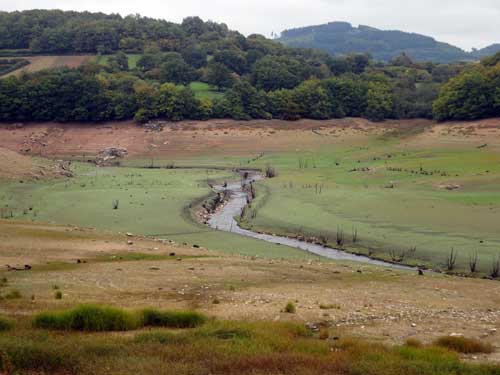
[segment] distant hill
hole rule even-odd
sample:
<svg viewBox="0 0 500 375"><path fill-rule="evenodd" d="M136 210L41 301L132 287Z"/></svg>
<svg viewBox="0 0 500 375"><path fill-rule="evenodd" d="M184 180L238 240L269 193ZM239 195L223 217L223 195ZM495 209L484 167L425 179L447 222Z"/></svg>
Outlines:
<svg viewBox="0 0 500 375"><path fill-rule="evenodd" d="M452 45L437 41L432 37L394 30L384 30L362 25L355 27L346 22L332 22L327 24L293 29L283 31L281 36L278 40L287 45L296 47L317 48L334 55L343 55L351 53L370 53L375 60L388 61L404 53L409 56L415 61L427 61L443 63L465 60L474 60L486 55L490 55L500 51L500 44L496 44L481 50L476 50L470 53Z"/></svg>
<svg viewBox="0 0 500 375"><path fill-rule="evenodd" d="M500 51L500 43L496 43L482 49L472 51L470 54L476 58L480 58L493 55Z"/></svg>

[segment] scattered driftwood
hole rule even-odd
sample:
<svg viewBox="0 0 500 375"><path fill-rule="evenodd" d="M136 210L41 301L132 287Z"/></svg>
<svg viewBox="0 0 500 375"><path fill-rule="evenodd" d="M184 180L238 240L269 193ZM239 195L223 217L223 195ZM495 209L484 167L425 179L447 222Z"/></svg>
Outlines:
<svg viewBox="0 0 500 375"><path fill-rule="evenodd" d="M6 265L7 269L7 271L30 271L32 268L32 266L27 264L22 268L16 267L9 266L11 265Z"/></svg>
<svg viewBox="0 0 500 375"><path fill-rule="evenodd" d="M71 162L69 161L59 160L58 159L56 169L57 167L57 173L62 176L72 178L70 177L74 177L74 175L71 169Z"/></svg>
<svg viewBox="0 0 500 375"><path fill-rule="evenodd" d="M95 160L95 164L99 166L113 165L118 163L116 160L125 157L128 153L127 149L111 147L105 149L98 154Z"/></svg>

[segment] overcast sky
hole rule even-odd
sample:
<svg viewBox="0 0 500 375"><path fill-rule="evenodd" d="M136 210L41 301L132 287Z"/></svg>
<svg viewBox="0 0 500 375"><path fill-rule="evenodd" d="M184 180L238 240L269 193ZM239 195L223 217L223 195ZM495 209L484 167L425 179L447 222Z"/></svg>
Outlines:
<svg viewBox="0 0 500 375"><path fill-rule="evenodd" d="M165 0L0 0L0 10L52 9L101 11L107 13L136 14L179 22L186 16L198 15L202 18L225 23L231 28L246 34L259 33L269 36L273 31L277 33L288 28L318 24L334 21L347 21L355 25L362 24L385 29L396 29L425 34L466 49L481 48L494 43L500 43L500 0L419 0L413 1L393 0Z"/></svg>

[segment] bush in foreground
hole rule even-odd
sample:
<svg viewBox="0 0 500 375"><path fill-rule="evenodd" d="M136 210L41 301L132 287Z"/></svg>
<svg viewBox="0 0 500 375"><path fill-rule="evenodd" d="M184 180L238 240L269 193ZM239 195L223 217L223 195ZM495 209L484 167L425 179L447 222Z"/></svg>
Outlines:
<svg viewBox="0 0 500 375"><path fill-rule="evenodd" d="M296 308L293 302L288 302L286 306L284 311L287 313L288 313L292 314L296 312Z"/></svg>
<svg viewBox="0 0 500 375"><path fill-rule="evenodd" d="M161 311L153 309L146 309L142 311L142 324L145 326L179 328L195 328L205 323L207 319L204 315L196 312L182 311L178 312L166 311Z"/></svg>
<svg viewBox="0 0 500 375"><path fill-rule="evenodd" d="M91 305L81 305L71 310L55 312L47 312L39 314L35 317L33 323L35 327L40 328L62 330L74 330L88 332L117 331L123 331L137 329L140 325L136 314L121 309L109 307L103 307Z"/></svg>
<svg viewBox="0 0 500 375"><path fill-rule="evenodd" d="M13 328L14 327L14 323L10 320L4 317L1 317L0 315L0 332L3 331L7 331Z"/></svg>
<svg viewBox="0 0 500 375"><path fill-rule="evenodd" d="M71 330L87 332L122 331L134 330L144 326L178 328L195 328L205 323L207 319L204 315L196 312L182 311L178 312L168 311L161 311L153 309L147 309L139 312L129 311L117 308L111 307L91 305L81 305L70 310L62 311L46 312L36 315L33 321L33 326L37 328L60 330Z"/></svg>
<svg viewBox="0 0 500 375"><path fill-rule="evenodd" d="M491 344L482 342L476 339L461 337L445 336L437 339L434 343L436 346L443 347L456 352L461 353L467 354L478 353L493 353L493 348Z"/></svg>

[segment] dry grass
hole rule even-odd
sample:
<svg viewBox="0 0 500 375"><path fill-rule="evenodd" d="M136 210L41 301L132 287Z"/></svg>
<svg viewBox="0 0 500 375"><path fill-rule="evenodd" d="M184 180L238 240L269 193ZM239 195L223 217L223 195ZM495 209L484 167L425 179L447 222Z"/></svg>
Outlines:
<svg viewBox="0 0 500 375"><path fill-rule="evenodd" d="M417 348L413 347L389 347L360 340L346 338L334 343L308 331L301 325L266 322L213 321L200 328L182 331L156 330L132 334L89 334L69 333L62 335L45 335L27 328L4 334L0 339L0 365L12 373L39 373L86 375L102 373L111 374L192 374L221 375L290 374L311 375L315 374L348 375L364 374L375 375L422 375L497 375L500 368L492 366L467 364L460 361L457 355L444 349L432 347Z"/></svg>
<svg viewBox="0 0 500 375"><path fill-rule="evenodd" d="M439 338L435 341L435 345L449 349L463 354L482 353L490 354L494 350L492 345L472 338L460 337L445 336Z"/></svg>

